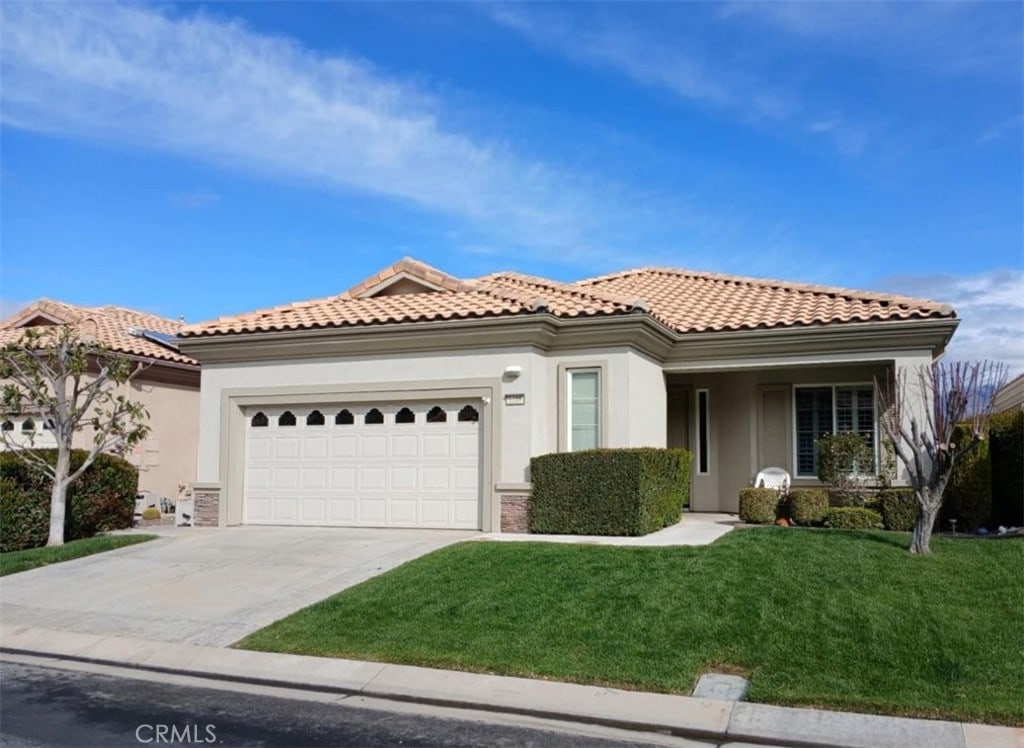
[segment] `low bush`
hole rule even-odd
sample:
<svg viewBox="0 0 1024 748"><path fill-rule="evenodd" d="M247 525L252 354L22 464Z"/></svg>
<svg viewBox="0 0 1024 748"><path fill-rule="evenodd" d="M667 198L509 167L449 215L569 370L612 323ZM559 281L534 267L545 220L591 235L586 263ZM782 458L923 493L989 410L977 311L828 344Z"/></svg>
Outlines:
<svg viewBox="0 0 1024 748"><path fill-rule="evenodd" d="M831 489L839 506L851 506L862 505L862 500L858 500L858 493L867 479L874 474L874 453L864 437L856 432L849 431L821 436L816 442L818 454L818 469L817 474L820 481Z"/></svg>
<svg viewBox="0 0 1024 748"><path fill-rule="evenodd" d="M765 488L744 488L739 491L739 517L741 521L752 524L772 524L776 520L780 503L780 495L776 490Z"/></svg>
<svg viewBox="0 0 1024 748"><path fill-rule="evenodd" d="M161 515L160 510L155 507L148 507L142 511L142 519L147 520L156 520L160 519Z"/></svg>
<svg viewBox="0 0 1024 748"><path fill-rule="evenodd" d="M836 507L829 510L826 516L825 522L828 527L838 529L876 529L882 527L882 517L880 513L871 509L856 507Z"/></svg>
<svg viewBox="0 0 1024 748"><path fill-rule="evenodd" d="M797 524L806 526L822 524L829 509L829 501L828 492L823 489L813 489L799 488L790 490L787 499L790 519Z"/></svg>
<svg viewBox="0 0 1024 748"><path fill-rule="evenodd" d="M86 471L67 488L64 541L91 537L98 532L131 527L138 480L138 470L119 457L101 454ZM0 553L45 545L49 532L51 482L27 467L23 461L11 452L2 452L0 456ZM87 454L84 450L73 450L71 458L72 472L80 467ZM35 452L55 464L56 449L42 449Z"/></svg>
<svg viewBox="0 0 1024 748"><path fill-rule="evenodd" d="M682 449L637 448L633 449L604 449L544 455L531 459L532 496L529 531L537 533L627 536L644 535L679 521L684 508L688 505L692 454Z"/></svg>
<svg viewBox="0 0 1024 748"><path fill-rule="evenodd" d="M992 488L991 500L992 524L1017 527L1024 526L1024 411L1017 409L998 414L991 419L989 432Z"/></svg>
<svg viewBox="0 0 1024 748"><path fill-rule="evenodd" d="M880 502L883 525L886 530L899 531L908 531L912 530L916 522L918 514L918 506L912 488L890 488L883 490L880 494Z"/></svg>

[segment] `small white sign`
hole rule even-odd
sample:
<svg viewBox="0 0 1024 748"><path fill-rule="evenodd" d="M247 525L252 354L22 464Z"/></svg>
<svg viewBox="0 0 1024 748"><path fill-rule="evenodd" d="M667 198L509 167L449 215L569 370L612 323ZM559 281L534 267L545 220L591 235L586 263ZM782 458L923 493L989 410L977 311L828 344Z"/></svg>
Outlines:
<svg viewBox="0 0 1024 748"><path fill-rule="evenodd" d="M510 406L514 406L525 405L526 399L525 393L511 393L504 395L504 404Z"/></svg>

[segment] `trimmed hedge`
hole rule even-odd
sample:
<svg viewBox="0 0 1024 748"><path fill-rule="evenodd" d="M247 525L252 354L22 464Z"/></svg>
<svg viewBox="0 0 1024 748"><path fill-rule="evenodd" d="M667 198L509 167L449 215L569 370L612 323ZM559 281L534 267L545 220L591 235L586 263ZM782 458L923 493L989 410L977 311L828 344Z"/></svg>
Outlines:
<svg viewBox="0 0 1024 748"><path fill-rule="evenodd" d="M603 449L543 455L531 459L532 494L530 531L534 533L626 536L644 535L678 522L689 500L692 453L681 449L634 448L630 449Z"/></svg>
<svg viewBox="0 0 1024 748"><path fill-rule="evenodd" d="M830 507L828 490L823 489L816 489L798 488L791 489L787 497L790 517L794 522L800 525L820 525L824 520Z"/></svg>
<svg viewBox="0 0 1024 748"><path fill-rule="evenodd" d="M912 530L916 522L918 514L918 507L913 490L909 488L891 488L883 490L880 494L880 501L883 525L886 530L899 531L908 531Z"/></svg>
<svg viewBox="0 0 1024 748"><path fill-rule="evenodd" d="M120 457L101 454L84 473L68 487L64 539L68 541L94 536L97 532L131 527L138 481L138 470ZM51 482L26 466L20 459L10 452L2 452L0 456L0 553L45 545L49 532L49 511ZM72 450L71 471L80 467L87 454L85 450ZM56 449L40 449L35 452L54 464L56 460Z"/></svg>
<svg viewBox="0 0 1024 748"><path fill-rule="evenodd" d="M744 488L739 491L739 517L742 522L753 524L772 524L776 520L780 503L780 495L776 490L767 488Z"/></svg>
<svg viewBox="0 0 1024 748"><path fill-rule="evenodd" d="M1000 525L1017 527L1024 526L1024 411L1018 409L998 414L991 419L989 435L990 445L992 490L991 513L993 525Z"/></svg>
<svg viewBox="0 0 1024 748"><path fill-rule="evenodd" d="M837 507L829 510L826 516L826 526L837 529L875 529L882 526L882 516L876 511L869 509L857 507Z"/></svg>

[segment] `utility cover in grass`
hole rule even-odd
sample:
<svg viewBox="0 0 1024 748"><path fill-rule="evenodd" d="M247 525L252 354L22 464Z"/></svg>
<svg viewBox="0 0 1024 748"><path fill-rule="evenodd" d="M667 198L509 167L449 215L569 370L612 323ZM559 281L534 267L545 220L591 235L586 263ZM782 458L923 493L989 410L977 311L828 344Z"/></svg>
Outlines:
<svg viewBox="0 0 1024 748"><path fill-rule="evenodd" d="M746 693L749 683L746 679L738 676L713 673L708 673L701 676L693 693L694 697L714 700L735 701L741 701Z"/></svg>

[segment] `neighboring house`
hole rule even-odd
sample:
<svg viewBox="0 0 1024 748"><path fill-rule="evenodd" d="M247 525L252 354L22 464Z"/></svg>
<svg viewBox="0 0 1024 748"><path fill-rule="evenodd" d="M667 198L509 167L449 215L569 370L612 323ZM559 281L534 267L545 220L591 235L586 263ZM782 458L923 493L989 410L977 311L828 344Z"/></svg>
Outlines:
<svg viewBox="0 0 1024 748"><path fill-rule="evenodd" d="M174 337L184 324L143 312L112 306L89 308L44 299L30 305L0 324L0 345L16 340L23 328L54 325L73 325L82 336L89 337L145 366L124 388L124 394L133 400L141 402L148 412L150 432L146 440L124 456L139 468L139 489L175 501L180 484L190 484L195 480L200 376L198 362L179 351ZM39 414L27 413L3 422L0 427L16 436L15 440L26 444L31 433L35 447L55 447L55 441ZM89 448L93 441L89 428L75 434L73 447Z"/></svg>
<svg viewBox="0 0 1024 748"><path fill-rule="evenodd" d="M569 284L508 272L462 280L407 258L337 296L286 305L186 327L180 347L203 364L196 515L208 523L448 527L499 530L506 510L506 530L529 493L529 462L532 455L597 447L682 446L695 452L691 510L737 511L737 493L765 466L782 466L794 475L794 485L816 485L816 437L837 430L857 430L878 447L875 383L893 372L928 365L943 351L959 322L952 307L922 299L664 268L630 270Z"/></svg>
<svg viewBox="0 0 1024 748"><path fill-rule="evenodd" d="M993 400L993 411L998 413L1013 409L1024 409L1024 373L1008 382L998 390Z"/></svg>

